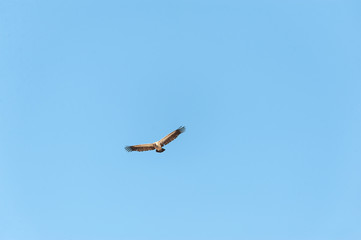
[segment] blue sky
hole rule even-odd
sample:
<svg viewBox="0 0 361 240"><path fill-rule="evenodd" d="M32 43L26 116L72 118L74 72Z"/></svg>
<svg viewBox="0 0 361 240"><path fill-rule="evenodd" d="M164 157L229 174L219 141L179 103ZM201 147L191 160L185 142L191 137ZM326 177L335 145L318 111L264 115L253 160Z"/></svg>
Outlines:
<svg viewBox="0 0 361 240"><path fill-rule="evenodd" d="M106 239L144 240L183 239L316 240L361 239L361 110L361 18L359 1L157 1L0 1L0 240L85 240ZM153 152L127 153L123 146L156 141L181 125L188 129L161 154Z"/></svg>

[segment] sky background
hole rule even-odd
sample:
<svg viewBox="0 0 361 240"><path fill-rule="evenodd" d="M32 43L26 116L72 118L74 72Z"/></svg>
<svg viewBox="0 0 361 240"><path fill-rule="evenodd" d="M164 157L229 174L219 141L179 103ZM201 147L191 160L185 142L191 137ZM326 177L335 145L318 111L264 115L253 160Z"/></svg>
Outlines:
<svg viewBox="0 0 361 240"><path fill-rule="evenodd" d="M247 239L252 240L358 240L361 236L361 1L312 0L298 1L91 1L1 0L0 5L0 240L185 240ZM155 141L184 124L188 130L165 148L166 152L125 152L124 146Z"/></svg>

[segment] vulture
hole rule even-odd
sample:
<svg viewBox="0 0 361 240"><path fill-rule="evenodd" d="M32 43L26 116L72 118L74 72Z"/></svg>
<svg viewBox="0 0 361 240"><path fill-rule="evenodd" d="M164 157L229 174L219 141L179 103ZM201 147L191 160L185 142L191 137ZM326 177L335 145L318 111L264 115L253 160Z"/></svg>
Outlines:
<svg viewBox="0 0 361 240"><path fill-rule="evenodd" d="M126 145L125 150L129 152L136 151L141 152L143 151L156 150L156 152L160 153L165 151L164 147L163 149L162 147L168 144L175 139L182 133L185 131L185 127L183 126L182 126L177 129L166 136L160 140L156 142L147 144L135 145L131 146L127 146Z"/></svg>

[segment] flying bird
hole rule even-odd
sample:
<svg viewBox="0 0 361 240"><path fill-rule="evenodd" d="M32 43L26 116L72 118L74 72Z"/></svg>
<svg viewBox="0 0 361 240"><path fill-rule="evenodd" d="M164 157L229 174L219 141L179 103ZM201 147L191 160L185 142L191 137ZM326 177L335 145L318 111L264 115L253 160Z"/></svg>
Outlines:
<svg viewBox="0 0 361 240"><path fill-rule="evenodd" d="M181 127L180 127L176 130L172 132L160 140L156 142L148 144L135 145L131 146L126 146L125 148L128 152L137 151L139 152L153 150L154 150L155 148L156 152L160 153L165 151L164 147L163 149L162 147L168 144L175 139L182 133L185 131L185 127L183 126Z"/></svg>

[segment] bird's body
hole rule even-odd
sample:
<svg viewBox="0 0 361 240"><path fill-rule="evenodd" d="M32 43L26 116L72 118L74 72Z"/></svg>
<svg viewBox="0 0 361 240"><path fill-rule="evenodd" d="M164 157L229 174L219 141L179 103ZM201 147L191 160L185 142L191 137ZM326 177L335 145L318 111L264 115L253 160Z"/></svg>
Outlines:
<svg viewBox="0 0 361 240"><path fill-rule="evenodd" d="M155 146L156 152L162 153L161 152L165 151L164 147L163 149L160 143L160 141L158 141L154 143L154 148Z"/></svg>
<svg viewBox="0 0 361 240"><path fill-rule="evenodd" d="M125 148L128 152L135 151L139 151L139 152L152 150L156 150L156 152L160 153L165 151L165 149L163 147L172 141L185 131L185 127L183 126L172 132L160 140L156 142L149 144L143 144L139 145L127 146Z"/></svg>

